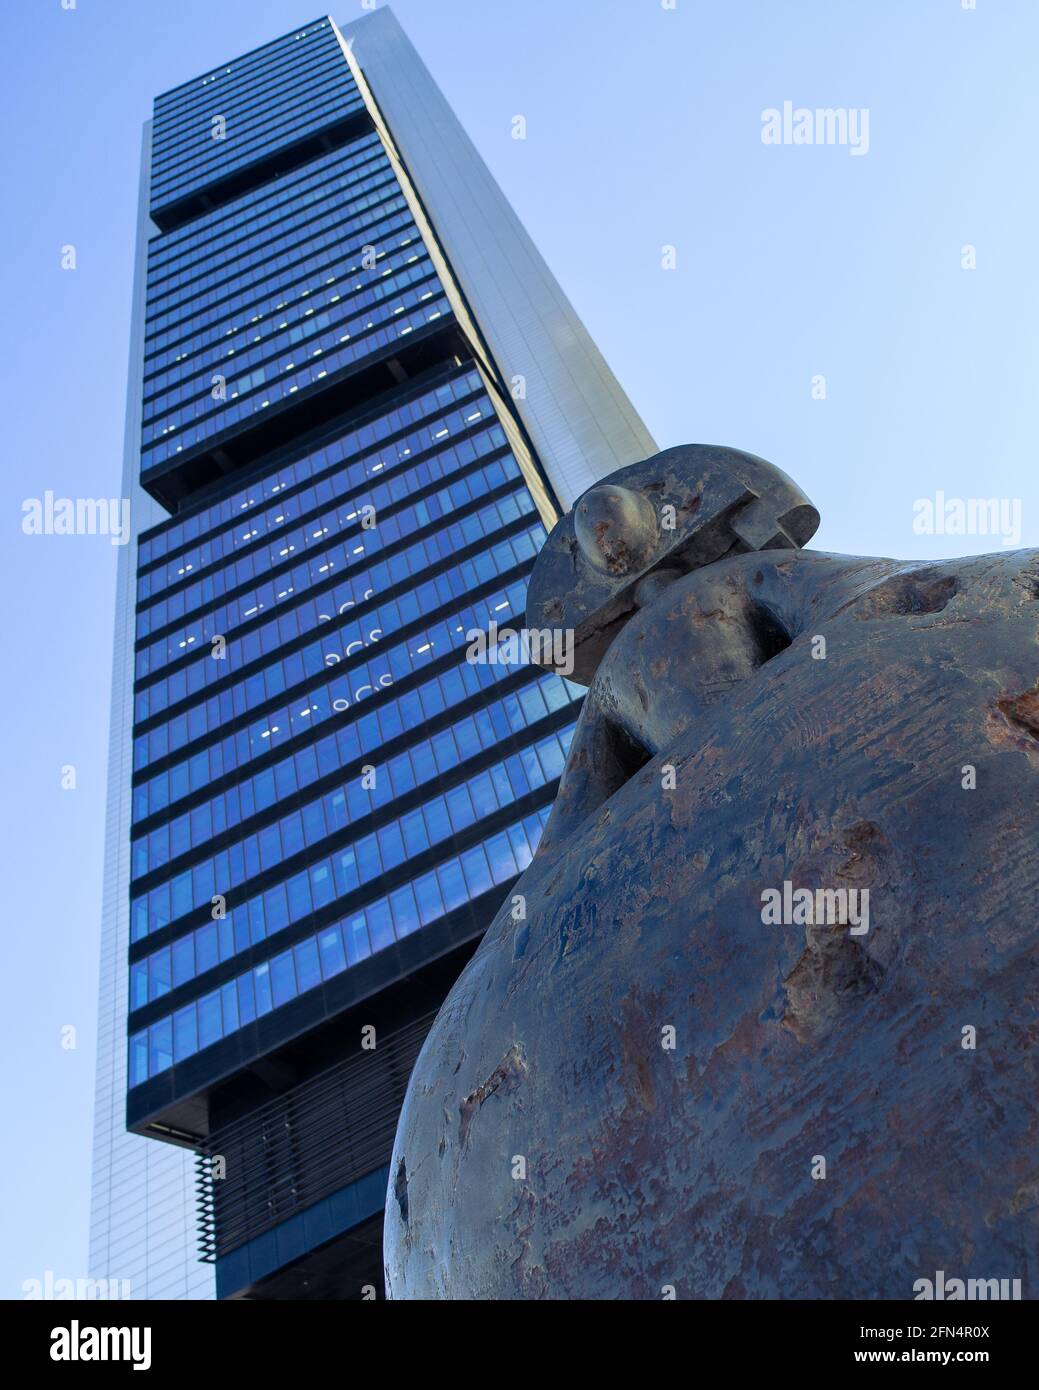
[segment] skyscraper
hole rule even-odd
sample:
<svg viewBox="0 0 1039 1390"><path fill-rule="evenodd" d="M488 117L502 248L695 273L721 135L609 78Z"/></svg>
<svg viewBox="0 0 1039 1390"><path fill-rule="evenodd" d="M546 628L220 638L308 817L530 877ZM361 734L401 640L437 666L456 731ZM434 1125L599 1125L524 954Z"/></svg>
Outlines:
<svg viewBox="0 0 1039 1390"><path fill-rule="evenodd" d="M198 1153L200 1243L222 1297L348 1297L381 1282L381 1216L395 1121L411 1065L440 1002L538 843L580 704L581 687L531 666L501 661L472 635L523 622L526 578L549 525L597 477L654 452L654 444L394 18L385 8L342 28L323 17L160 96L146 130L127 454L138 512L135 578L127 572L117 623L95 1199L94 1275L120 1278L113 1234L133 1193L120 1182L118 1156L162 1140L165 1188L184 1186L184 1151ZM109 1120L121 1052L112 1016L127 1010L126 1123L132 1135L115 1138ZM186 1242L174 1201L147 1238L146 1290L153 1260ZM186 1274L183 1295L203 1288Z"/></svg>

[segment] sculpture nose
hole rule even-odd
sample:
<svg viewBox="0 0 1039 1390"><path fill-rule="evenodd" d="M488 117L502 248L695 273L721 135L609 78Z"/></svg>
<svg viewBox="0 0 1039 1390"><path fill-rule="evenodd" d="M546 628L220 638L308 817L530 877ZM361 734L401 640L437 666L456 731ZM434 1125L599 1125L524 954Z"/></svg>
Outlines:
<svg viewBox="0 0 1039 1390"><path fill-rule="evenodd" d="M575 534L582 551L591 565L612 575L619 576L644 567L656 547L658 536L657 520L654 508L645 495L622 486L602 484L589 489L580 499L575 510L574 523Z"/></svg>

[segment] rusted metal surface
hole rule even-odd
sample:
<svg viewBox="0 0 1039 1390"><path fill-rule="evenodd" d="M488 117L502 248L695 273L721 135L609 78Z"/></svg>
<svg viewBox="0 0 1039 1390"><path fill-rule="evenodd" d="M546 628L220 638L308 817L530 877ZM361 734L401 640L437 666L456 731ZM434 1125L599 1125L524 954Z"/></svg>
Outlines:
<svg viewBox="0 0 1039 1390"><path fill-rule="evenodd" d="M920 1278L1020 1278L1026 1298L1039 1295L1039 912L1039 552L1020 551L927 565L772 548L741 553L730 545L700 568L654 536L641 501L596 497L581 539L571 517L559 523L535 572L528 623L544 622L553 602L583 630L594 675L543 845L517 886L526 915L506 904L442 1009L413 1072L393 1154L385 1240L388 1292L397 1298L680 1298L911 1298ZM761 895L783 887L869 892L868 931L825 923L765 925ZM703 483L695 452L669 451L672 482L703 498L695 514L700 537L733 529ZM583 548L631 523L634 537L610 536L602 567ZM568 571L583 593L558 588Z"/></svg>

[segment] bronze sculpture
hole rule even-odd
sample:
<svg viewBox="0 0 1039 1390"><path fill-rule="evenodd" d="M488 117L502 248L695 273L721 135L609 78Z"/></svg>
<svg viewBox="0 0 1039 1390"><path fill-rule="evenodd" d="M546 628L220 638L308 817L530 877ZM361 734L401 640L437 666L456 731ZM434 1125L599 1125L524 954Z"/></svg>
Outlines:
<svg viewBox="0 0 1039 1390"><path fill-rule="evenodd" d="M914 1298L933 1279L1019 1280L1027 1299L1039 1290L1038 1022L1039 552L1020 551L928 565L803 551L819 516L782 472L737 451L692 445L667 451L595 485L555 527L532 574L526 622L572 633L576 678L591 685L542 844L443 1007L412 1075L392 1160L384 1237L388 1293L397 1298Z"/></svg>

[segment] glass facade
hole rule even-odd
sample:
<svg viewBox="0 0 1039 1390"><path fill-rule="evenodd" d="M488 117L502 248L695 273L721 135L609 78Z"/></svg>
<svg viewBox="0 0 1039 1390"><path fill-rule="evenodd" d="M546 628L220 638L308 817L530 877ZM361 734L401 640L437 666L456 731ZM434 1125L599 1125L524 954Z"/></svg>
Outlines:
<svg viewBox="0 0 1039 1390"><path fill-rule="evenodd" d="M218 1295L265 1285L320 1239L298 1233L319 1211L349 1237L350 1275L324 1264L332 1297L378 1275L378 1232L393 1128L409 1065L450 983L538 846L584 694L580 687L473 641L493 628L522 627L528 575L564 496L551 479L580 477L563 415L556 424L561 452L546 465L529 427L550 447L543 416L525 415L508 390L512 369L487 349L495 324L473 322L465 294L486 294L486 273L461 281L446 249L381 114L399 62L418 105L436 111L435 88L398 31L378 102L332 19L321 18L157 97L145 148L128 457L134 473L136 568L125 576L117 657L118 835L111 878L120 891L107 949L121 978L107 993L126 1012L126 1120L129 1130L213 1154L231 1130L254 1157L226 1187L200 1180L203 1258L216 1260ZM497 296L502 325L522 322L564 397L577 382L586 402L575 428L597 440L634 417L549 274L486 189L487 173L470 146L454 155L460 201L498 218L494 241L517 247ZM334 1149L308 1137L319 1094L345 1117ZM386 1050L357 1056L355 1038L360 1009L379 1017ZM373 71L384 61L385 10L348 26L371 41ZM267 1115L274 1103L288 1148L272 1167ZM114 1142L104 1149L110 1214L115 1209ZM167 1165L170 1192L185 1176L181 1163ZM119 1055L112 1042L103 1066L114 1075ZM97 1246L112 1247L108 1219Z"/></svg>
<svg viewBox="0 0 1039 1390"><path fill-rule="evenodd" d="M285 153L306 138L327 130L349 114L363 110L363 103L347 67L330 22L326 17L156 98L153 114L150 211L158 223L191 194L208 188L261 163L264 158Z"/></svg>
<svg viewBox="0 0 1039 1390"><path fill-rule="evenodd" d="M142 461L145 470L219 437L279 401L315 386L442 315L448 309L444 294L377 136L371 133L326 157L302 180L291 174L192 223L191 237L172 233L153 240L149 262Z"/></svg>
<svg viewBox="0 0 1039 1390"><path fill-rule="evenodd" d="M180 516L141 537L137 585L130 908L131 1089L392 943L516 877L530 857L568 745L580 688L534 668L467 661L473 632L524 621L525 581L546 533L478 373L472 365L447 363L431 389L410 389L362 422L352 421L189 518ZM487 821L534 798L538 810L488 835Z"/></svg>
<svg viewBox="0 0 1039 1390"><path fill-rule="evenodd" d="M328 987L378 959L387 998L404 978L391 948L428 939L430 961L446 923L475 939L535 850L565 758L582 690L551 673L472 657L473 634L523 622L527 577L547 531L502 395L455 316L428 227L423 229L330 22L322 20L157 99L152 130L150 211L160 230L147 241L139 420L140 482L174 514L139 534L134 615L129 883L128 1118L142 1130L179 1126L193 1104L297 1037L311 1003L315 1027L328 1016ZM177 476L176 498L154 485L172 469ZM332 395L344 375L364 384L346 396ZM372 363L393 359L390 375L366 375ZM407 355L417 330L426 338L422 356ZM267 411L289 421L274 438Z"/></svg>
<svg viewBox="0 0 1039 1390"><path fill-rule="evenodd" d="M436 865L435 869L408 882L316 932L151 1024L130 1038L130 1085L155 1076L361 961L464 904L515 878L530 862L549 812L547 807ZM315 862L305 873L270 894L246 903L233 930L212 924L148 959L143 985L161 994L235 955L237 945L257 944L294 921L309 920L314 907L332 900L341 881L334 873L338 860L333 857ZM376 844L362 844L339 855L348 860L350 884L359 882L355 864L367 851L373 858L370 882L379 882ZM560 771L571 729L564 740L552 735L538 746L539 761L546 756ZM443 839L450 839L450 824L445 814ZM534 785L544 784L540 767Z"/></svg>
<svg viewBox="0 0 1039 1390"><path fill-rule="evenodd" d="M325 946L324 969L344 968L521 872L541 832L538 813L490 836L480 832L487 818L550 789L561 772L580 688L540 670L465 660L473 632L523 619L527 575L545 533L475 370L452 367L445 381L241 488L207 513L211 529L199 539L179 519L142 538L138 590L134 744L135 778L131 854L131 1010L166 998L171 1009L131 1035L131 1088L170 1067L318 982L322 974L298 974L298 987L263 992L268 962L276 980L287 979L289 953L276 949L287 933L300 938L296 954L343 930L342 955ZM269 941L271 958L238 974L242 955ZM392 873L394 893L380 891Z"/></svg>

